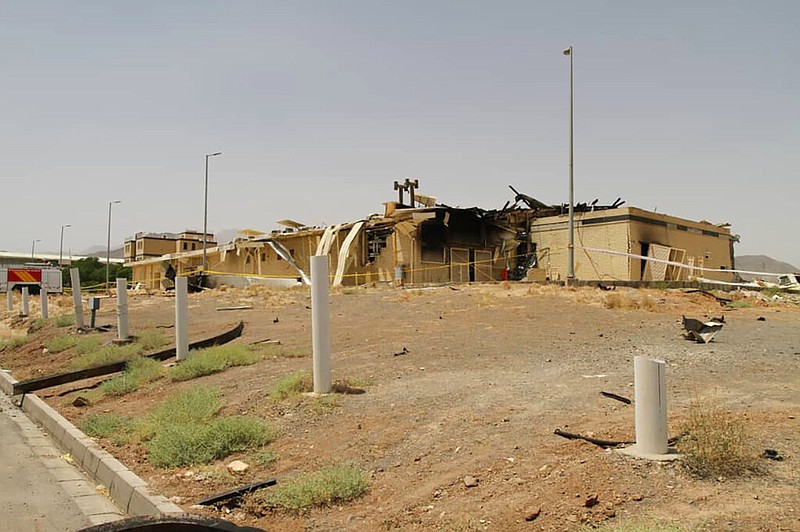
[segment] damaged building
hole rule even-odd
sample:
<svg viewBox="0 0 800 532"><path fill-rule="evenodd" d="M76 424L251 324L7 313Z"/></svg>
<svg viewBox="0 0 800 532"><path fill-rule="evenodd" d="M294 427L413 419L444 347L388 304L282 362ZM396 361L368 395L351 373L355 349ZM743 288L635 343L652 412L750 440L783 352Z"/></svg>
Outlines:
<svg viewBox="0 0 800 532"><path fill-rule="evenodd" d="M222 245L213 242L213 235L206 235L207 272L205 282L210 286L262 283L286 286L309 282L311 255L328 255L332 285L352 286L379 283L400 283L414 285L512 280L563 281L567 274L568 218L566 205L548 205L513 189L514 200L497 210L451 207L417 191L417 180L393 183L399 199L384 204L384 212L361 220L324 227L311 227L287 219L280 222L282 229L266 233L249 230L233 241ZM699 279L733 281L733 243L737 240L727 225L692 221L631 207L619 199L610 205L599 205L597 201L574 205L575 278L582 281L684 281ZM147 254L146 249L155 249L154 233L140 233L126 242L126 266L132 267L134 283L152 289L169 287L175 274L198 274L202 268L202 233L188 231L180 234L158 233L173 243L159 242L164 254Z"/></svg>

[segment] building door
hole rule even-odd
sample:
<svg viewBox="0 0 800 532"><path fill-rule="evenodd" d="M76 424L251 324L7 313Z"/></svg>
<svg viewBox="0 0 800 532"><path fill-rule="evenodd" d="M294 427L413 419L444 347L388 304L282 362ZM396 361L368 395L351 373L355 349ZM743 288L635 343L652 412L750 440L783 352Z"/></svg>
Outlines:
<svg viewBox="0 0 800 532"><path fill-rule="evenodd" d="M475 254L474 269L475 275L473 280L481 282L491 281L494 280L492 273L492 252L489 251L475 250Z"/></svg>
<svg viewBox="0 0 800 532"><path fill-rule="evenodd" d="M470 282L470 250L462 248L450 248L450 278L451 282L461 283Z"/></svg>

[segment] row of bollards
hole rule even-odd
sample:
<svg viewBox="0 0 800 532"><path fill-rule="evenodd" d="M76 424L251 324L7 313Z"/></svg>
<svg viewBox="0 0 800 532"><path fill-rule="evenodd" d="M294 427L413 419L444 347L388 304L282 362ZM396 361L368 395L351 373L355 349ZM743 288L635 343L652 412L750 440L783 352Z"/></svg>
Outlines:
<svg viewBox="0 0 800 532"><path fill-rule="evenodd" d="M331 353L328 303L329 305L329 290L328 257L324 255L311 256L311 280L312 334L314 392L318 394L330 393L332 386ZM187 359L189 355L188 328L188 279L182 275L175 278L175 317L176 357L178 361Z"/></svg>
<svg viewBox="0 0 800 532"><path fill-rule="evenodd" d="M624 451L635 456L662 459L668 455L667 402L666 390L665 361L636 356L634 360L635 413L636 445ZM332 386L331 351L329 316L329 290L328 257L324 255L311 256L311 292L313 371L314 394L330 393ZM182 276L175 278L175 329L176 357L179 362L189 357L188 329L188 278ZM128 341L128 313L127 280L119 277L116 281L117 299L118 342ZM75 314L75 326L79 329L83 328L83 314L79 270L74 268L70 270ZM22 288L22 316L28 316L29 306L29 295L27 286ZM47 291L42 286L41 293L42 318L47 318ZM8 310L13 310L12 294L9 289L7 298Z"/></svg>
<svg viewBox="0 0 800 532"><path fill-rule="evenodd" d="M20 317L28 317L30 313L30 294L28 286L21 287L21 302ZM41 311L41 317L46 319L48 316L48 293L45 287L42 286L40 290L41 301L40 305ZM13 300L13 294L12 290L7 290L7 309L10 313L14 309Z"/></svg>

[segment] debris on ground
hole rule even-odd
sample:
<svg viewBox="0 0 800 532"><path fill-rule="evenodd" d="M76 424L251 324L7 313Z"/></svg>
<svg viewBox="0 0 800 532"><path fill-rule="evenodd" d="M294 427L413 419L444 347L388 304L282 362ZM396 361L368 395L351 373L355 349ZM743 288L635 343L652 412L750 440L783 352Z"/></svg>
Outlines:
<svg viewBox="0 0 800 532"><path fill-rule="evenodd" d="M783 461L784 457L780 455L778 451L773 449L765 449L762 454L762 457L768 459L775 461Z"/></svg>
<svg viewBox="0 0 800 532"><path fill-rule="evenodd" d="M626 441L604 440L582 435L564 431L559 428L556 428L553 433L568 439L576 439L583 440L598 446L605 448L612 448L635 443L632 441Z"/></svg>
<svg viewBox="0 0 800 532"><path fill-rule="evenodd" d="M202 506L207 506L227 501L233 498L241 496L259 489L276 485L278 481L274 478L268 479L249 484L230 490L210 496L198 501L197 505Z"/></svg>
<svg viewBox="0 0 800 532"><path fill-rule="evenodd" d="M682 315L682 320L683 326L686 331L687 339L692 339L699 343L709 343L722 328L724 324L724 318L714 318L708 321L703 321L693 318L687 318Z"/></svg>
<svg viewBox="0 0 800 532"><path fill-rule="evenodd" d="M600 393L602 396L614 399L628 405L632 404L631 400L625 397L609 392L601 391Z"/></svg>

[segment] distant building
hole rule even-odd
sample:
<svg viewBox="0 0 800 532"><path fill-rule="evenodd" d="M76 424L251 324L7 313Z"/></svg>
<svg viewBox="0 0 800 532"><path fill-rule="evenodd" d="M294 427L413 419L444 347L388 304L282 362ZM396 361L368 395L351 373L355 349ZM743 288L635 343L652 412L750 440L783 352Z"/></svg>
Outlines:
<svg viewBox="0 0 800 532"><path fill-rule="evenodd" d="M187 231L180 233L152 233L138 232L134 237L126 239L124 245L124 258L126 262L140 261L148 258L159 257L164 255L192 251L203 248L203 232ZM217 245L213 234L206 234L206 248L212 247Z"/></svg>
<svg viewBox="0 0 800 532"><path fill-rule="evenodd" d="M327 227L310 227L287 220L280 222L286 228L266 234L250 231L228 244L207 243L207 271L209 284L247 285L253 283L293 284L308 281L311 255L327 255L333 285L356 285L399 282L413 285L526 279L539 281L567 279L567 206L545 204L519 193L513 205L499 210L451 207L435 203L434 198L414 193L414 182L411 190L400 185L400 200L386 203L383 215ZM619 200L612 205L578 204L575 208L575 279L587 281L677 281L700 278L733 281L733 244L737 238L726 225L697 222L625 206ZM197 273L202 267L202 234L187 232L178 235L142 233L125 245L127 265L133 269L133 282L152 288L171 286L168 273ZM404 203L403 190L409 191L408 205Z"/></svg>

